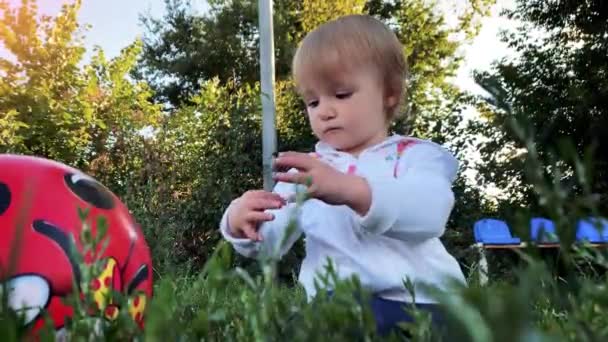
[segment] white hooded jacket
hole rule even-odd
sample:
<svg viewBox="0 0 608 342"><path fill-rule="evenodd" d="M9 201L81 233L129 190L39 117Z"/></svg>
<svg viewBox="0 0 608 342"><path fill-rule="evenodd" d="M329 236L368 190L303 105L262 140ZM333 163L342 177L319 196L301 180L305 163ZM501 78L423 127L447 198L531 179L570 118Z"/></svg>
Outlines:
<svg viewBox="0 0 608 342"><path fill-rule="evenodd" d="M301 235L305 235L306 256L301 267L299 278L310 300L316 293L314 282L317 272L324 273L327 258L331 258L339 277L344 278L356 274L364 287L383 298L411 302L412 298L404 286L404 279L409 278L415 285L416 303L431 303L436 301L416 284L425 283L445 290L449 281L466 282L457 261L448 253L439 239L442 235L454 203L454 197L451 187L458 169L458 162L446 149L429 141L397 135L393 135L381 143L365 150L357 157L336 150L321 142L316 144L315 155L338 170L353 173L366 179L371 189L371 205L366 215L362 217L346 205L330 205L316 199L310 199L298 206L293 201L280 209L266 211L275 215L274 220L261 224L259 229L264 241L258 242L247 239L236 238L230 235L226 209L220 224L220 230L224 238L232 244L237 252L247 257L271 256L280 257L286 253ZM292 198L296 191L296 185L278 182L273 191L285 198ZM284 236L289 222L294 217L297 221L297 227L288 238Z"/></svg>

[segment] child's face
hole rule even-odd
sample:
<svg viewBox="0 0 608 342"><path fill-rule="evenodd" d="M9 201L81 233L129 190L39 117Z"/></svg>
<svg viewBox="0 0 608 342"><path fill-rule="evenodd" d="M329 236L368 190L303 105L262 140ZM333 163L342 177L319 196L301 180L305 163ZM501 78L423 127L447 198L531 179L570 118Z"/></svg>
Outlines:
<svg viewBox="0 0 608 342"><path fill-rule="evenodd" d="M341 74L333 83L321 80L310 80L303 89L303 96L312 130L319 139L338 150L356 155L365 149L381 142L386 138L388 133L385 109L394 99L385 96L382 82L378 73L374 68L359 68Z"/></svg>

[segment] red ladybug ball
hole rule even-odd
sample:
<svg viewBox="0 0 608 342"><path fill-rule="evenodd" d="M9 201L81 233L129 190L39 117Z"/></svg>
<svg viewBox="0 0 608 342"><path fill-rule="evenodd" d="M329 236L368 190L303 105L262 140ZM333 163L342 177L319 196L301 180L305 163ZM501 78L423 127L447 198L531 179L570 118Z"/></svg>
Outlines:
<svg viewBox="0 0 608 342"><path fill-rule="evenodd" d="M43 310L49 313L58 332L63 328L66 318L73 314L72 308L62 302L62 298L80 289L73 289L73 282L81 283L80 267L68 251L72 240L80 252L83 247L80 240L83 224L77 210L88 210L88 220L95 235L97 217L105 217L108 229L106 235L108 244L101 257L102 271L89 285L98 309L105 313L105 319L115 319L120 310L127 310L136 322L143 327L143 315L147 302L151 299L153 285L151 256L142 232L123 203L110 191L94 179L76 169L57 162L41 158L15 155L0 154L0 282L8 284L10 307L25 314L26 323L34 333L44 326ZM127 307L120 308L109 296L113 290L120 292L129 298ZM93 261L91 255L84 255L85 264ZM16 261L11 266L11 257L18 251Z"/></svg>

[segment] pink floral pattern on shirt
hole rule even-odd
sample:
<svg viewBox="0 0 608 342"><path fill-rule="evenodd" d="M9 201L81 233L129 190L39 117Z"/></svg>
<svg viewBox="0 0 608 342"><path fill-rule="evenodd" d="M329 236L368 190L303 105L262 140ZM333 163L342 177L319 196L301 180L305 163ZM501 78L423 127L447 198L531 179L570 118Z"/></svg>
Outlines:
<svg viewBox="0 0 608 342"><path fill-rule="evenodd" d="M393 173L393 177L397 177L398 172L398 168L399 162L405 151L412 146L416 144L416 141L407 139L405 139L400 141L397 145L395 157L396 161L395 162Z"/></svg>
<svg viewBox="0 0 608 342"><path fill-rule="evenodd" d="M412 139L403 139L396 143L396 148L391 145L381 149L378 153L385 154L385 161L394 163L393 172L393 177L397 178L400 159L404 155L405 151L417 143L417 141ZM347 163L346 170L342 169L344 165L340 162L341 156L337 153L325 153L321 154L317 152L311 152L309 155L333 166L338 169L341 169L348 174L355 174L357 171L357 165L354 163Z"/></svg>

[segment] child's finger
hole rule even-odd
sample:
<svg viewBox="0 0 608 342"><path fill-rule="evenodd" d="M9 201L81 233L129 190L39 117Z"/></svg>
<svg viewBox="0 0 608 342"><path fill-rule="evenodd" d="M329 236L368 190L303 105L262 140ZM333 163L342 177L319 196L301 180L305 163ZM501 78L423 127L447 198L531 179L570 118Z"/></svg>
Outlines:
<svg viewBox="0 0 608 342"><path fill-rule="evenodd" d="M286 166L277 165L277 164L273 162L272 167L273 171L278 172L286 172L290 170L291 168L292 167Z"/></svg>
<svg viewBox="0 0 608 342"><path fill-rule="evenodd" d="M267 192L265 190L263 194L260 194L260 198L261 198L273 201L277 201L284 204L285 202L285 200L279 194L271 192Z"/></svg>
<svg viewBox="0 0 608 342"><path fill-rule="evenodd" d="M245 217L248 223L249 222L253 222L257 223L261 222L270 221L274 219L274 215L268 213L257 211L250 211Z"/></svg>
<svg viewBox="0 0 608 342"><path fill-rule="evenodd" d="M270 192L263 190L257 190L249 193L248 197L247 195L248 200L255 201L262 199L278 201L278 202L285 203L284 199L278 194L276 193Z"/></svg>
<svg viewBox="0 0 608 342"><path fill-rule="evenodd" d="M312 177L307 173L285 173L277 172L273 174L273 178L275 181L288 183L308 185L312 183Z"/></svg>
<svg viewBox="0 0 608 342"><path fill-rule="evenodd" d="M278 154L276 151L274 154L273 152L273 156L271 164L273 171L278 172L286 172L290 170L289 166L282 166L277 164L276 161Z"/></svg>
<svg viewBox="0 0 608 342"><path fill-rule="evenodd" d="M249 239L256 241L261 241L261 237L255 229L252 224L245 224L242 228L242 230L245 236Z"/></svg>
<svg viewBox="0 0 608 342"><path fill-rule="evenodd" d="M285 200L281 198L280 200L276 199L272 198L274 199L260 199L253 201L248 205L248 209L253 210L257 210L257 211L269 209L277 209L281 208L284 204Z"/></svg>
<svg viewBox="0 0 608 342"><path fill-rule="evenodd" d="M292 152L282 152L278 157L274 159L273 166L274 171L284 172L286 168L287 169L295 168L302 171L308 171L314 166L317 161L315 158L306 153Z"/></svg>

